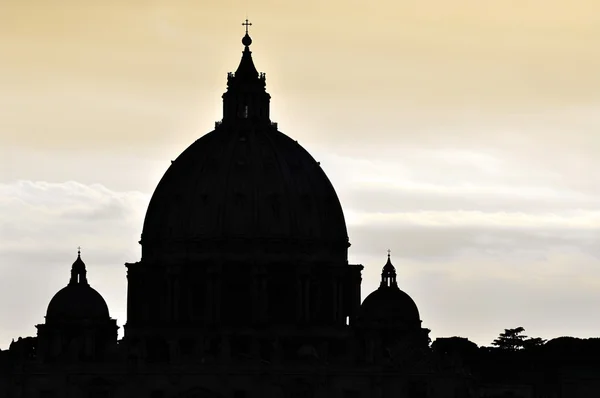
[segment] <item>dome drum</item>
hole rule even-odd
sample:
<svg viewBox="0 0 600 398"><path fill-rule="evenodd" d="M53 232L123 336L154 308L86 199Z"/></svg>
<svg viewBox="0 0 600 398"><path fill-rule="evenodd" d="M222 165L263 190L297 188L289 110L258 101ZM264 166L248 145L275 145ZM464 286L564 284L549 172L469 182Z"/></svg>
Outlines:
<svg viewBox="0 0 600 398"><path fill-rule="evenodd" d="M318 262L340 264L340 253L348 248L348 241L325 242L267 239L256 238L250 239L222 238L224 239L197 239L193 241L181 242L162 242L158 244L148 243L144 252L144 261L169 264L211 261L217 256L224 261L240 259L253 259L264 263L279 262Z"/></svg>

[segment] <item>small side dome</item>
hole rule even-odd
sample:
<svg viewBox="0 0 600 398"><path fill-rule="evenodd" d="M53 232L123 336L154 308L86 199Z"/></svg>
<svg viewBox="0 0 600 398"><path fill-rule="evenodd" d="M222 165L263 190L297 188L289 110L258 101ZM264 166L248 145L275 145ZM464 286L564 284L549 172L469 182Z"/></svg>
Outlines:
<svg viewBox="0 0 600 398"><path fill-rule="evenodd" d="M359 318L359 323L364 326L392 328L406 330L414 330L421 327L421 322L419 312L415 303L410 296L399 288L396 281L396 273L395 268L391 262L389 252L387 262L383 268L381 284L379 288L366 297L361 306Z"/></svg>
<svg viewBox="0 0 600 398"><path fill-rule="evenodd" d="M108 307L102 296L94 289L87 282L85 265L80 256L80 252L78 252L78 256L72 267L71 274L71 279L68 285L55 294L48 306L46 316L46 323L59 322L69 322L91 320L106 320L110 319Z"/></svg>

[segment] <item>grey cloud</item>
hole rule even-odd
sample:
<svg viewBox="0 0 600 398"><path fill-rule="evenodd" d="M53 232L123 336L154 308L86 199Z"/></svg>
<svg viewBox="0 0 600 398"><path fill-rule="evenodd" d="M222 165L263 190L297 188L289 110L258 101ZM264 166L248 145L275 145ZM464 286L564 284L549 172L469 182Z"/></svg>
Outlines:
<svg viewBox="0 0 600 398"><path fill-rule="evenodd" d="M70 266L75 259L77 246L83 246L82 254L87 266L91 284L105 296L112 314L118 317L121 325L124 321L126 283L124 263L139 260L138 240L149 196L136 192L114 192L98 184L86 185L74 182L56 183L22 181L14 184L0 184L0 232L2 236L0 240L0 317L0 347L5 347L12 337L35 334L34 325L43 321L44 312L51 296L68 283Z"/></svg>
<svg viewBox="0 0 600 398"><path fill-rule="evenodd" d="M405 222L382 223L376 220L365 225L348 225L351 242L350 261L364 264L363 297L377 287L387 248L391 248L402 286L417 302L426 326L434 329L433 336L462 335L487 344L495 332L521 323L534 334L545 335L560 333L567 328L554 319L565 319L575 329L583 333L597 325L587 315L599 298L593 280L600 280L600 271L595 267L600 256L595 241L599 230L592 228L546 228L506 224L440 226ZM72 182L60 184L23 182L0 185L0 230L3 236L0 245L1 266L0 271L0 346L6 346L12 337L35 334L34 325L42 321L48 301L56 291L66 284L76 246L82 245L92 284L105 296L111 312L122 325L125 321L126 285L124 262L137 260L139 256L138 240L149 195L132 192L116 192L99 185L86 185ZM554 306L554 316L542 316L546 304Z"/></svg>
<svg viewBox="0 0 600 398"><path fill-rule="evenodd" d="M129 192L119 193L111 191L100 184L85 185L74 182L54 183L22 181L12 184L0 184L0 208L3 212L2 225L3 234L11 238L0 242L0 246L19 243L18 238L26 240L37 239L39 248L51 247L63 239L61 235L66 231L71 237L102 235L104 228L120 227L120 236L132 234L136 230L141 233L141 222L134 226L132 222L138 222L142 219L149 197L139 192Z"/></svg>
<svg viewBox="0 0 600 398"><path fill-rule="evenodd" d="M600 280L600 269L596 266L597 259L575 251L563 253L559 250L549 250L545 259L509 258L502 256L490 256L480 251L474 251L451 258L441 258L425 262L418 259L409 259L393 254L393 261L397 268L399 285L417 302L425 327L431 328L433 337L458 335L468 337L480 344L488 344L506 327L524 326L529 333L547 338L574 334L584 337L595 335L598 325L596 317L590 316L600 303L600 298L597 294L598 286L588 280ZM365 263L363 297L376 287L384 256L379 253L378 257L364 256Z"/></svg>
<svg viewBox="0 0 600 398"><path fill-rule="evenodd" d="M566 250L574 248L591 256L595 256L600 259L600 249L597 244L597 239L600 229L550 230L534 228L518 228L468 227L433 227L414 225L397 225L391 226L371 225L350 226L349 233L353 251L373 256L384 251L382 245L393 246L395 256L425 261L429 259L452 258L473 250L492 257L516 258L520 261L530 258L541 258L549 249L562 248Z"/></svg>
<svg viewBox="0 0 600 398"><path fill-rule="evenodd" d="M108 152L99 150L92 152L88 149L79 151L67 151L63 152L43 151L18 147L0 146L0 158L3 162L0 168L0 181L13 184L17 181L39 181L62 182L66 180L73 180L84 185L92 185L101 181L111 188L120 192L130 191L151 192L169 165L170 160L175 158L186 146L182 144L171 144L173 148L160 147L160 157L153 151L139 149L133 154L126 147ZM164 153L170 153L173 157L167 157ZM41 168L39 164L52 166ZM111 176L107 181L106 176Z"/></svg>
<svg viewBox="0 0 600 398"><path fill-rule="evenodd" d="M529 193L520 193L518 188L512 188L513 192L497 192L481 190L462 189L458 187L448 187L435 190L414 188L409 186L403 187L400 181L398 187L392 187L376 186L372 187L361 185L347 187L339 192L347 207L367 212L389 213L417 211L458 211L509 212L521 212L529 214L534 214L560 212L567 212L571 210L597 210L600 198L596 197L558 192L543 194L533 192Z"/></svg>
<svg viewBox="0 0 600 398"><path fill-rule="evenodd" d="M530 334L549 338L565 335L588 333L587 337L596 333L598 322L591 316L600 303L600 299L594 289L585 289L579 284L567 279L556 279L546 285L539 285L532 281L534 272L519 281L486 276L486 268L480 270L478 279L461 281L442 275L436 278L429 273L424 273L405 281L413 292L413 297L419 305L423 319L436 336L461 335L469 337L481 344L489 344L504 328L520 326L524 326ZM502 261L498 261L495 267L503 267Z"/></svg>
<svg viewBox="0 0 600 398"><path fill-rule="evenodd" d="M420 111L394 112L397 120L393 121L385 114L372 121L373 114L361 122L350 121L345 127L343 118L332 120L331 133L312 137L309 145L317 145L329 150L316 150L326 156L333 148L343 158L368 160L372 164L385 163L388 167L388 173L397 172L399 177L409 178L414 181L427 181L447 185L469 184L486 185L490 183L519 186L541 186L600 194L600 175L591 171L600 167L600 158L596 155L600 149L600 122L598 105L574 108L565 107L530 113L501 114L487 113L481 111L463 112L458 109L450 109L443 112L436 110L433 117ZM336 161L329 161L326 166L335 169ZM362 114L358 112L351 117L362 118Z"/></svg>

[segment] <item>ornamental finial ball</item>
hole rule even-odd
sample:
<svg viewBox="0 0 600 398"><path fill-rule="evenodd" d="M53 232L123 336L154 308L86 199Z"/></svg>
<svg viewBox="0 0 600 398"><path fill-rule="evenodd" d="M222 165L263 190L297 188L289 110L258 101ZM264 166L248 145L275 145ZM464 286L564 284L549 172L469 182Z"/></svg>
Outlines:
<svg viewBox="0 0 600 398"><path fill-rule="evenodd" d="M252 44L252 40L250 36L246 33L242 40L242 44L247 47L251 45Z"/></svg>

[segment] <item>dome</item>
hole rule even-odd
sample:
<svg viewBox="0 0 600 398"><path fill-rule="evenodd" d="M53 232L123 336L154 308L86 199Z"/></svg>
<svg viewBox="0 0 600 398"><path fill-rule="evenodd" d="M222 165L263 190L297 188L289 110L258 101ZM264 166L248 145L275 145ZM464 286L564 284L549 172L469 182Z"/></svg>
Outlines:
<svg viewBox="0 0 600 398"><path fill-rule="evenodd" d="M69 321L90 319L97 320L106 320L110 318L107 304L101 295L94 289L87 285L68 285L55 294L48 306L46 318L47 321L60 320L69 320Z"/></svg>
<svg viewBox="0 0 600 398"><path fill-rule="evenodd" d="M249 253L256 255L283 253L293 257L317 255L322 259L347 261L348 237L342 208L332 184L318 163L302 146L278 130L276 124L269 120L269 95L265 90L265 75L256 71L249 48L250 40L245 40L245 49L237 72L228 74L228 90L223 96L223 120L217 123L215 130L201 137L190 146L171 164L158 185L151 199L144 222L141 242L143 259L166 261L183 256L188 260L195 257L214 258L214 254Z"/></svg>
<svg viewBox="0 0 600 398"><path fill-rule="evenodd" d="M376 290L366 297L361 306L361 313L363 313L363 320L373 324L384 325L395 325L399 324L408 325L420 325L420 316L416 304L408 294L396 287L383 287Z"/></svg>
<svg viewBox="0 0 600 398"><path fill-rule="evenodd" d="M410 296L399 288L396 281L396 273L388 254L388 260L382 272L382 280L379 288L366 297L361 306L360 313L360 320L362 324L373 326L388 326L397 328L410 329L420 328L421 322L419 312L415 303Z"/></svg>
<svg viewBox="0 0 600 398"><path fill-rule="evenodd" d="M86 277L85 265L79 254L73 266L71 273L71 279L68 285L55 294L47 307L46 322L61 321L102 320L106 320L110 319L108 307L104 299L96 290L89 286Z"/></svg>

